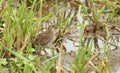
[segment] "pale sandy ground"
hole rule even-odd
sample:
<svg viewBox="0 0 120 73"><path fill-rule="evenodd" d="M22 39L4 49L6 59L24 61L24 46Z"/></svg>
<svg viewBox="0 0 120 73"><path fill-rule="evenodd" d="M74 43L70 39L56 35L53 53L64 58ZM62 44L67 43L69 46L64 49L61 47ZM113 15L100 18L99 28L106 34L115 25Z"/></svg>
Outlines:
<svg viewBox="0 0 120 73"><path fill-rule="evenodd" d="M114 51L111 51L110 66L111 72L114 73L120 73L120 48Z"/></svg>
<svg viewBox="0 0 120 73"><path fill-rule="evenodd" d="M119 49L112 51L111 50L110 59L110 64L109 62L110 66L110 69L111 73L120 73L120 47ZM68 70L70 70L70 62L74 61L73 60L73 58L74 56L70 54L68 54L63 57L64 61L63 59L64 64L63 62L63 67L67 69ZM68 52L72 51L77 52L77 48L73 46L71 41L69 43L69 46L66 46L68 49L69 47ZM68 45L68 43L65 44ZM69 59L69 60L68 61L68 59Z"/></svg>

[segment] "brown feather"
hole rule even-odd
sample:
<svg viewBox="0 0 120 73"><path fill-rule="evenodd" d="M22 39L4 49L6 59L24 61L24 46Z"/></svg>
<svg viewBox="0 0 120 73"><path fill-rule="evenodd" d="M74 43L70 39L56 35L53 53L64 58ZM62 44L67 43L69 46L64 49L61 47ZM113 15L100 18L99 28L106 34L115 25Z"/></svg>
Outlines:
<svg viewBox="0 0 120 73"><path fill-rule="evenodd" d="M49 29L44 32L39 34L34 38L33 38L31 42L32 44L32 45L36 46L34 45L40 46L44 46L48 44L53 40L55 33L54 34L54 29L53 25L51 25L47 28Z"/></svg>

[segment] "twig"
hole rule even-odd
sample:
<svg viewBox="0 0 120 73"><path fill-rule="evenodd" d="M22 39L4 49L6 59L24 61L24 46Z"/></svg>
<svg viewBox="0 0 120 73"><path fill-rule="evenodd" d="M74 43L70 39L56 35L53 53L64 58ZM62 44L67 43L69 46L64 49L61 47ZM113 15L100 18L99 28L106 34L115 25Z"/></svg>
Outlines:
<svg viewBox="0 0 120 73"><path fill-rule="evenodd" d="M55 58L59 57L59 55L55 55L57 56L54 56L42 62L41 64L43 64ZM70 52L65 52L61 54L64 55Z"/></svg>
<svg viewBox="0 0 120 73"><path fill-rule="evenodd" d="M100 70L92 63L93 59L95 59L98 55L99 54L95 52L94 54L93 52L93 55L89 60L85 66L85 67L89 64L94 67L98 72Z"/></svg>
<svg viewBox="0 0 120 73"><path fill-rule="evenodd" d="M99 36L98 37L99 39L105 42L114 46L118 48L120 48L120 46L119 46L115 44L110 42L103 39Z"/></svg>
<svg viewBox="0 0 120 73"><path fill-rule="evenodd" d="M97 36L98 39L99 39L105 42L114 46L118 48L120 48L120 46L119 46L115 44L110 42L103 39L101 38L103 37ZM84 37L88 37L92 38L96 37L96 36L92 37L93 36L86 36Z"/></svg>
<svg viewBox="0 0 120 73"><path fill-rule="evenodd" d="M27 35L24 42L22 47L21 50L22 52L24 50L27 44L28 36L29 35Z"/></svg>
<svg viewBox="0 0 120 73"><path fill-rule="evenodd" d="M119 33L120 32L120 28L116 27L116 29Z"/></svg>
<svg viewBox="0 0 120 73"><path fill-rule="evenodd" d="M58 61L58 65L56 67L57 72L55 73L61 73L62 68L61 64L62 66L62 53L63 49L62 51L63 47L63 43L62 45L61 43L60 50Z"/></svg>
<svg viewBox="0 0 120 73"><path fill-rule="evenodd" d="M93 66L98 72L100 70L91 62L93 61L89 61L89 64Z"/></svg>

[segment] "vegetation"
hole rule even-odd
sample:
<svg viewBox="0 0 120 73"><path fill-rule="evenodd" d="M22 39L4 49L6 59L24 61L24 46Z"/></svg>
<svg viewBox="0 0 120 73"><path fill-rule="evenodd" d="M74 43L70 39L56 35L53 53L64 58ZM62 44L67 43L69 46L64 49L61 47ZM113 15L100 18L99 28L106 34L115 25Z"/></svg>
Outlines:
<svg viewBox="0 0 120 73"><path fill-rule="evenodd" d="M119 48L118 43L119 41L119 37L115 35L120 35L120 23L119 25L120 19L119 21L120 15L120 4L119 0L89 0L83 3L78 0L79 1L71 0L73 1L65 0L1 0L0 3L0 73L54 73L86 73L90 72L97 73L110 73L109 67L110 51L111 50L109 46L110 45L114 46L117 50ZM40 56L32 53L37 51L36 49L32 47L31 39L45 26L48 26L49 22L55 25L57 35L49 49L51 49L52 56L48 56L47 54L42 55L40 52ZM66 48L64 44L65 38L70 39L69 37L69 36L74 35L75 30L77 29L79 35L78 37L79 39L77 47L78 49L77 53L74 55L74 59L70 64L71 66L70 70L65 69L62 64L62 60L64 55L69 53L62 51L70 48ZM104 50L104 54L96 64L95 59L98 58L101 53L100 46L99 44L98 39L103 41L104 42L103 46L102 51ZM56 50L59 51L58 55L55 54L54 50L58 49ZM71 39L73 42L77 42L72 39ZM112 42L108 41L112 39ZM116 32L114 35L114 31ZM94 51L92 51L93 49L94 47Z"/></svg>

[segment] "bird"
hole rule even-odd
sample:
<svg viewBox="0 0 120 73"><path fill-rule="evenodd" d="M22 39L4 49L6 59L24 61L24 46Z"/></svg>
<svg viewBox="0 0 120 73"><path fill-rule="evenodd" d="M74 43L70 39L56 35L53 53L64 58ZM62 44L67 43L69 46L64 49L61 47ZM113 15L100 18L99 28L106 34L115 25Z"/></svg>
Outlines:
<svg viewBox="0 0 120 73"><path fill-rule="evenodd" d="M42 45L42 47L47 46L51 41L52 43L53 38L54 40L55 35L55 31L54 27L56 26L52 25L49 25L48 29L44 32L38 34L38 35L33 38L32 37L31 44L32 42L32 47L37 49L41 47ZM44 51L45 53L45 50Z"/></svg>

